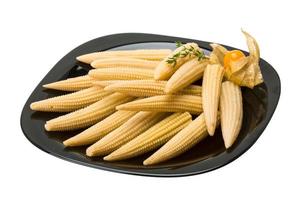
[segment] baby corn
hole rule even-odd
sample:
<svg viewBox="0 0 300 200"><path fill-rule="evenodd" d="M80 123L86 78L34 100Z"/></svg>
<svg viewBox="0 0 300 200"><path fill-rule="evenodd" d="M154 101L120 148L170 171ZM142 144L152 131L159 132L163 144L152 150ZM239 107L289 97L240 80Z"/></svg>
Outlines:
<svg viewBox="0 0 300 200"><path fill-rule="evenodd" d="M120 110L142 111L165 112L185 112L185 111L189 112L193 114L200 114L202 111L202 98L198 96L190 95L162 95L158 96L155 96L138 100L127 103L117 106L117 109Z"/></svg>
<svg viewBox="0 0 300 200"><path fill-rule="evenodd" d="M87 75L83 75L85 76L81 76L73 78L69 78L65 80L55 82L44 85L42 86L45 88L58 90L67 91L77 91L79 90L88 88L93 86L93 84L92 83L94 79Z"/></svg>
<svg viewBox="0 0 300 200"><path fill-rule="evenodd" d="M36 111L57 112L68 112L76 110L87 106L113 93L112 92L106 91L104 91L102 87L97 86L93 86L93 87L85 89L72 93L55 97L35 102L33 102L30 106L31 109Z"/></svg>
<svg viewBox="0 0 300 200"><path fill-rule="evenodd" d="M171 53L163 60L159 63L159 65L155 68L154 75L154 79L157 80L165 80L169 79L176 70L185 62L197 56L194 52L202 52L202 51L198 46L196 43L188 43L181 46L176 49Z"/></svg>
<svg viewBox="0 0 300 200"><path fill-rule="evenodd" d="M221 120L221 124L222 134L226 149L232 146L238 135L241 128L243 115L243 111L242 98L241 90L239 86L229 81L227 81L223 83L222 84L220 102Z"/></svg>
<svg viewBox="0 0 300 200"><path fill-rule="evenodd" d="M150 60L162 60L172 52L170 49L148 49L144 50L130 50L116 51L112 51L96 52L82 55L75 58L79 61L89 64L98 59L110 57L123 57L134 58Z"/></svg>
<svg viewBox="0 0 300 200"><path fill-rule="evenodd" d="M207 61L199 61L197 57L183 64L171 77L168 81L165 88L165 93L170 94L175 93L184 88L188 86L198 79L202 78L203 73L206 66L208 64Z"/></svg>
<svg viewBox="0 0 300 200"><path fill-rule="evenodd" d="M118 128L111 132L105 136L100 140L91 146L86 150L86 154L89 156L100 156L109 154L137 136L162 119L166 114L164 113L141 112L139 112Z"/></svg>
<svg viewBox="0 0 300 200"><path fill-rule="evenodd" d="M205 70L204 73L202 87L203 109L204 114L207 128L209 135L213 136L216 127L217 121L217 115L219 102L220 94L222 79L224 74L224 70L222 66L218 64L214 64L212 65L208 65Z"/></svg>
<svg viewBox="0 0 300 200"><path fill-rule="evenodd" d="M144 79L153 79L153 70L149 69L129 68L121 67L117 67L119 68L110 68L94 69L89 71L88 75L93 78L101 80L130 80L139 79L137 80Z"/></svg>
<svg viewBox="0 0 300 200"><path fill-rule="evenodd" d="M115 111L115 107L118 105L132 100L134 98L119 93L115 93L106 97L101 100L94 103L84 108L62 116L56 118L51 120L47 121L44 128L48 131L59 131L72 130L86 127L94 124Z"/></svg>
<svg viewBox="0 0 300 200"><path fill-rule="evenodd" d="M183 113L175 113L154 125L143 133L127 143L104 158L104 160L111 161L122 160L134 157L145 153L158 148L165 143L177 133L184 128L191 122L192 116L187 112Z"/></svg>
<svg viewBox="0 0 300 200"><path fill-rule="evenodd" d="M120 67L124 67L143 68L154 69L159 63L159 61L153 61L141 59L132 58L120 57L113 57L111 58L99 59L92 62L91 65L94 68L101 68Z"/></svg>
<svg viewBox="0 0 300 200"><path fill-rule="evenodd" d="M79 134L64 141L63 144L66 146L79 146L91 144L99 140L105 136L107 134L120 126L130 118L137 113L134 111L116 111L116 112L110 115L103 120L92 126Z"/></svg>
<svg viewBox="0 0 300 200"><path fill-rule="evenodd" d="M159 163L168 160L177 156L185 152L191 148L206 137L208 135L205 123L204 115L202 114L201 114L186 127L183 129L173 137L164 145L158 150L143 162L144 165L151 165Z"/></svg>
<svg viewBox="0 0 300 200"><path fill-rule="evenodd" d="M107 91L111 91L118 92L132 96L143 97L162 95L167 94L163 91L166 86L167 81L147 80L128 80L126 81L122 81L116 82L105 87L104 89ZM184 88L176 93L177 94L196 95L200 97L202 89L201 86L193 85Z"/></svg>

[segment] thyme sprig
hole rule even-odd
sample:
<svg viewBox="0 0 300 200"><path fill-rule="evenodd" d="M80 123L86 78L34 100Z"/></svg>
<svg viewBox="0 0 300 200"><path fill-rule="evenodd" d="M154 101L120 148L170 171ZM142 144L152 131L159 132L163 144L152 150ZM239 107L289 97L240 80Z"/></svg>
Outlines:
<svg viewBox="0 0 300 200"><path fill-rule="evenodd" d="M184 44L180 41L175 41L175 44L177 48L178 48Z"/></svg>
<svg viewBox="0 0 300 200"><path fill-rule="evenodd" d="M177 48L183 46L183 47L182 50L178 52L171 57L170 57L165 61L169 64L173 64L173 66L176 66L178 57L179 58L183 58L189 56L191 57L193 55L198 58L199 61L204 58L205 58L204 52L200 51L192 46L187 47L182 44L183 43L179 41L175 41L176 45Z"/></svg>

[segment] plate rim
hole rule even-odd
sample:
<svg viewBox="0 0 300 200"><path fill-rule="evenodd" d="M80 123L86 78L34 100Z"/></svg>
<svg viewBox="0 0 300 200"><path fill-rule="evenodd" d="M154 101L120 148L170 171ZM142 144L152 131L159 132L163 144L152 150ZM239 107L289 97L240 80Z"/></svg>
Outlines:
<svg viewBox="0 0 300 200"><path fill-rule="evenodd" d="M219 154L213 157L191 164L190 167L197 164L205 167L202 169L196 170L192 170L188 172L180 173L170 173L154 173L134 170L125 168L115 167L109 167L98 165L64 156L58 153L45 148L38 143L34 141L26 131L23 122L24 112L29 103L29 100L48 75L52 73L63 61L67 60L69 56L75 57L80 55L83 51L81 50L89 46L93 46L93 44L101 42L104 44L102 48L96 47L100 50L105 50L125 45L149 42L166 42L168 43L176 41L182 41L183 43L190 42L196 42L200 47L211 50L210 44L211 42L193 39L162 35L143 33L117 33L96 38L82 44L72 50L60 59L47 73L30 94L23 107L20 119L20 123L23 134L33 145L45 152L56 157L78 164L99 169L126 174L157 177L176 177L187 176L205 173L219 168L231 163L250 149L262 134L269 123L275 111L279 101L281 92L281 83L280 78L277 72L268 62L261 58L260 63L264 68L268 69L269 73L272 73L272 77L276 80L272 84L266 83L268 91L267 95L268 97L268 104L265 119L258 124L241 142L241 143L232 150L229 156L223 155L226 151ZM239 49L230 46L221 44L230 50L233 49ZM224 157L229 157L221 162L218 160ZM241 50L245 53L249 53L243 50ZM271 98L273 102L269 103Z"/></svg>

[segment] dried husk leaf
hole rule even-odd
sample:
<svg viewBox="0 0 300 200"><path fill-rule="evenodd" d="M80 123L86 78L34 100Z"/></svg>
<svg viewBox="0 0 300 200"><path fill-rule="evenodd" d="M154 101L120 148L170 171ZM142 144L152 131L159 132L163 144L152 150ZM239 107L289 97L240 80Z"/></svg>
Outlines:
<svg viewBox="0 0 300 200"><path fill-rule="evenodd" d="M247 44L249 51L249 56L242 58L235 62L232 62L230 68L225 68L225 77L229 80L241 86L252 88L257 85L263 82L263 77L260 68L259 64L260 56L260 52L258 44L254 38L248 33L242 30L242 31L246 38ZM228 52L226 48L218 44L211 44L213 50L210 56L210 63L215 64L220 64L224 66L223 60L226 53Z"/></svg>
<svg viewBox="0 0 300 200"><path fill-rule="evenodd" d="M211 46L213 50L210 55L210 59L209 60L211 64L221 64L223 67L224 63L225 62L223 62L225 54L229 51L226 48L218 44L214 43L209 45Z"/></svg>

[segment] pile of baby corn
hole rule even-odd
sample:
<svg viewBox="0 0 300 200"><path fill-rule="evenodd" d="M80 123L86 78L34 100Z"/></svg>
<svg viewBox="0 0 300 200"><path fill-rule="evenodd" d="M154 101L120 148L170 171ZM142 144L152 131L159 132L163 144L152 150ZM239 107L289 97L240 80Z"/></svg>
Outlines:
<svg viewBox="0 0 300 200"><path fill-rule="evenodd" d="M231 147L238 135L242 124L243 113L242 96L239 82L231 81L229 76L226 77L226 69L223 65L231 65L224 63L224 59L230 52L220 45L212 44L213 50L210 55L205 55L196 43L179 44L174 51L167 49L156 49L113 51L106 51L87 54L77 57L78 61L89 64L94 68L86 75L68 79L44 85L45 88L73 92L68 94L34 102L30 106L32 110L38 111L67 113L46 122L45 127L46 131L66 131L87 128L82 132L64 141L65 146L88 146L86 150L86 156L102 156L107 161L117 161L132 158L150 152L155 152L142 163L146 165L151 165L163 162L184 153L209 135L213 136L216 128L220 123L225 146L227 148ZM202 86L195 84L196 81L202 82ZM235 56L231 54L233 62Z"/></svg>

